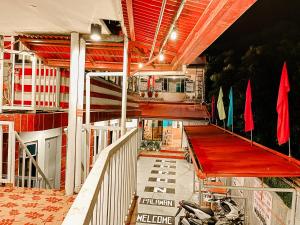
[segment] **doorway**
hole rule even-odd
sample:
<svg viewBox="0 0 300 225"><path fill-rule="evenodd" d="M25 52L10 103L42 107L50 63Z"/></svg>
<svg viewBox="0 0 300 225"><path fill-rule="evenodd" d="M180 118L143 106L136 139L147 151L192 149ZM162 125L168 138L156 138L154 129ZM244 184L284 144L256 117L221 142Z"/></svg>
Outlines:
<svg viewBox="0 0 300 225"><path fill-rule="evenodd" d="M165 147L172 148L176 148L181 147L182 141L182 123L181 121L169 120L163 120L163 138L162 145Z"/></svg>
<svg viewBox="0 0 300 225"><path fill-rule="evenodd" d="M24 150L20 148L19 151L19 164L17 182L17 186L30 188L31 187L36 187L38 180L37 174L36 167L32 165L32 161L28 155L26 154ZM34 142L25 143L26 146L33 158L37 161L38 147L38 142L36 141L32 141Z"/></svg>
<svg viewBox="0 0 300 225"><path fill-rule="evenodd" d="M144 120L143 127L143 140L154 141L159 141L161 142L161 146L165 148L180 148L182 143L182 121L170 120Z"/></svg>
<svg viewBox="0 0 300 225"><path fill-rule="evenodd" d="M49 181L52 186L53 187L57 186L55 185L56 181L55 181L57 170L57 158L56 160L57 152L57 137L53 137L45 140L45 174Z"/></svg>

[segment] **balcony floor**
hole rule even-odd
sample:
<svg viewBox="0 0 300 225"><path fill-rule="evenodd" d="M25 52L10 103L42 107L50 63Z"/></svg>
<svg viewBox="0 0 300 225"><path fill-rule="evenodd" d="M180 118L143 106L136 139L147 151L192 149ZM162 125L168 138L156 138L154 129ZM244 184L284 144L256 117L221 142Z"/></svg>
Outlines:
<svg viewBox="0 0 300 225"><path fill-rule="evenodd" d="M193 191L193 166L184 160L168 158L154 157L146 157L140 156L138 163L138 201L132 220L131 225L159 224L170 225L178 224L178 218L174 218L175 214L176 214L178 202L183 199L188 200L194 200Z"/></svg>
<svg viewBox="0 0 300 225"><path fill-rule="evenodd" d="M64 192L55 190L31 189L0 187L0 225L11 225L9 224L18 225L29 225L48 224L50 225L61 224L73 201L75 197L71 196L64 196Z"/></svg>

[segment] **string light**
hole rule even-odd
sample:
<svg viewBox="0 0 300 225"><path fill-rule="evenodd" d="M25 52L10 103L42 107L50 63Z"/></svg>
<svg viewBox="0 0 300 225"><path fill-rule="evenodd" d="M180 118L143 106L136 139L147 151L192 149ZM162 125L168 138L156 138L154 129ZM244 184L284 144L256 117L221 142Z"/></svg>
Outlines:
<svg viewBox="0 0 300 225"><path fill-rule="evenodd" d="M143 63L139 63L138 66L139 69L143 68Z"/></svg>

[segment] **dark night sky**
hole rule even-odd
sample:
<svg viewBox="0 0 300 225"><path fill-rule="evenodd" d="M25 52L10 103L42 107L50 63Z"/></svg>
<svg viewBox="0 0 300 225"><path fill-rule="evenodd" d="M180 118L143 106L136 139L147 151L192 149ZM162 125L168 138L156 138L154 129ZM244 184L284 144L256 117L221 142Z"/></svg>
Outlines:
<svg viewBox="0 0 300 225"><path fill-rule="evenodd" d="M265 29L270 29L275 26L279 23L286 22L296 24L300 29L300 0L259 0L245 13L226 31L204 52L208 53L215 50L220 51L230 48L246 48L252 44L250 40L247 43L247 37L257 34ZM264 42L268 40L260 40L260 36L257 36L257 42Z"/></svg>

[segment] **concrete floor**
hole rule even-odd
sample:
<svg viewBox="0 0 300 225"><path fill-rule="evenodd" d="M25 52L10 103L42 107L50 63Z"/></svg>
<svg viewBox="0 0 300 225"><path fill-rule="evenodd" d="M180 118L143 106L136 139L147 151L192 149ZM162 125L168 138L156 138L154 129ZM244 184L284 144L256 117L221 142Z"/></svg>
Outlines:
<svg viewBox="0 0 300 225"><path fill-rule="evenodd" d="M193 189L192 185L193 173L193 168L192 164L188 164L185 160L172 159L140 157L138 161L138 194L139 198L134 217L136 218L136 222L132 222L131 224L141 225L150 224L157 224L170 225L177 224L179 217L175 218L174 217L177 211L178 202L183 199L188 200L193 200Z"/></svg>

